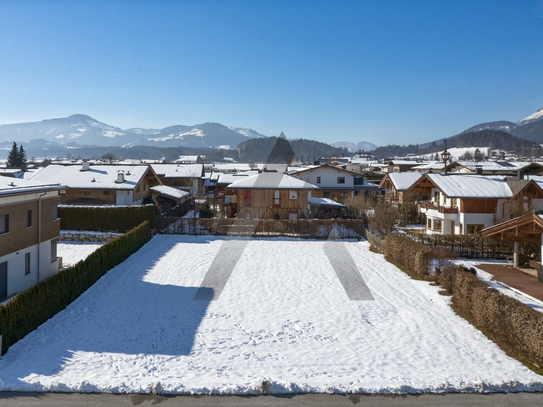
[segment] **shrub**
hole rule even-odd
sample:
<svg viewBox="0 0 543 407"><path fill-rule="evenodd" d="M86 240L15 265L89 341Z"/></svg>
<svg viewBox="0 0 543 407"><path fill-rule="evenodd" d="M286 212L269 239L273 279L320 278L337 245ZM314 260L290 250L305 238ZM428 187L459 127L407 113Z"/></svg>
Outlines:
<svg viewBox="0 0 543 407"><path fill-rule="evenodd" d="M118 207L67 206L60 206L58 209L58 214L61 219L61 230L113 231L126 232L132 229L144 221L148 221L152 230L156 228L156 210L153 204L144 206Z"/></svg>
<svg viewBox="0 0 543 407"><path fill-rule="evenodd" d="M407 272L412 277L420 279L427 279L429 275L428 272L432 250L408 237L400 234L393 233L386 236L386 247L387 259Z"/></svg>
<svg viewBox="0 0 543 407"><path fill-rule="evenodd" d="M212 218L214 217L214 213L210 206L208 202L204 202L200 208L199 211L199 217L202 218Z"/></svg>
<svg viewBox="0 0 543 407"><path fill-rule="evenodd" d="M446 266L452 264L452 261L456 259L457 255L454 249L444 246L438 246L433 249L433 256L438 262L438 266L437 266L439 270L443 269Z"/></svg>
<svg viewBox="0 0 543 407"><path fill-rule="evenodd" d="M152 235L149 223L145 221L129 232L115 239L104 245L73 267L62 271L47 280L43 281L22 293L5 306L0 306L0 334L3 338L2 343L2 353L6 352L9 347L65 308L91 286L110 269L121 263L138 250L151 239Z"/></svg>

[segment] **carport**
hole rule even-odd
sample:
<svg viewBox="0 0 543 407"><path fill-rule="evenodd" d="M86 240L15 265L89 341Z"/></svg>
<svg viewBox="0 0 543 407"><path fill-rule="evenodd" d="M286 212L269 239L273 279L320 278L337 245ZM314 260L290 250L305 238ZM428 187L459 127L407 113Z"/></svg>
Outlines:
<svg viewBox="0 0 543 407"><path fill-rule="evenodd" d="M512 219L482 230L479 234L483 237L488 237L498 241L510 241L514 242L514 267L519 268L519 242L525 242L537 245L541 247L542 258L543 260L543 213L534 212L530 214ZM537 268L539 281L543 283L543 270L540 263Z"/></svg>

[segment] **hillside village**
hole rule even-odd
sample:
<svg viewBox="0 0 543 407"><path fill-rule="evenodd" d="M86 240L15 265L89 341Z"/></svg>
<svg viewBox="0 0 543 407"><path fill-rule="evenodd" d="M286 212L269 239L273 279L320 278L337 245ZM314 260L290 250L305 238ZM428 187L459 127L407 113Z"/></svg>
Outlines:
<svg viewBox="0 0 543 407"><path fill-rule="evenodd" d="M103 351L153 354L152 345L161 353L179 355L176 362L163 362L154 355L152 365L185 370L185 362L201 368L213 364L202 341L220 341L210 315L226 315L239 323L249 323L234 309L248 307L232 289L245 293L251 286L237 280L256 264L264 280L276 275L297 280L311 270L328 284L340 315L351 300L363 305L390 297L391 284L403 284L409 292L406 298L420 297L424 304L397 303L398 308L414 307L411 323L419 324L419 318L445 319L449 327L438 335L448 335L449 329L493 355L480 370L458 356L459 349L441 344L431 350L456 360L447 376L453 391L471 391L476 383L466 379L474 368L488 384L486 388L508 392L507 378L496 375L490 365L497 362L513 373L524 391L543 390L543 383L538 382L543 344L539 328L543 323L543 214L543 161L518 159L499 152L446 149L433 160L409 157L378 160L367 152L297 162L286 138L279 138L265 162L208 162L204 155L181 156L174 160L119 160L110 154L99 160L65 159L24 160L19 169L9 160L2 165L0 179L0 327L4 356L0 363L0 390L93 391L118 382L112 373L118 363L112 358L102 374L105 381L85 388L85 376L62 371L62 384L44 374L21 385L9 378L25 376L19 363L27 357L20 346L29 346L37 332L50 336L56 347L50 355L62 355L68 345ZM291 358L297 367L305 364L291 353L296 349L263 338L286 335L309 346L313 329L320 333L316 337L356 349L373 345L364 341L354 344L341 333L348 327L331 317L328 327L315 328L313 312L323 305L306 296L307 310L288 294L269 295L257 290L263 312L277 307L278 298L302 319L279 333L271 331L256 340L259 346ZM85 318L101 328L92 333L81 327L76 330L87 338L61 333L75 324L62 309L93 308L100 302L111 309L124 308L133 301L124 295L100 296L118 284L118 277L142 298L159 295L163 298L147 310L132 304L107 328L94 312ZM242 364L222 362L238 373L238 379L230 378L225 388L219 376L200 374L180 381L158 375L158 392L196 392L203 383L222 393L261 392L262 379L251 379ZM179 341L169 327L157 343L125 324L149 313L164 314L163 301L180 301L179 310L188 322ZM325 391L325 381L298 374L290 376L290 385L278 379L286 365L270 375L272 393ZM227 319L218 325L233 338L232 346L221 347L221 357L237 359L232 352L245 339ZM353 364L349 388L339 376L332 382L338 391L356 391L365 384L359 367ZM115 391L144 391L136 369L128 371ZM434 392L439 388L442 372L425 383L412 381L408 391ZM477 307L480 302L505 301L509 306L490 318ZM179 294L155 291L162 285L140 286L142 281L171 281L181 285ZM464 318L491 334L484 344L464 327ZM55 296L54 303L34 308L31 326L26 323L29 304L42 303ZM290 312L288 307L267 321L267 330L286 322L279 315ZM397 391L395 385L383 376L373 390ZM99 334L103 329L119 331L108 346ZM56 363L36 349L32 354L54 370ZM54 314L62 340L44 322ZM523 312L533 327L507 315L512 312ZM507 350L508 356L530 360L530 369L506 356L497 346ZM153 332L165 329L161 318L147 326ZM421 359L399 359L417 371ZM467 293L482 285L490 297ZM76 364L94 363L90 355L72 360ZM378 281L383 270L388 270L388 287ZM440 328L432 327L424 334L434 338ZM128 340L133 344L121 349L115 343ZM331 281L327 264L332 266L337 279ZM180 272L178 260L193 273ZM282 275L289 269L287 258L296 275ZM430 315L420 315L418 310L429 307ZM404 348L415 340L405 336ZM456 314L450 308L447 298L452 298ZM314 352L329 352L329 344ZM177 315L163 314L172 322ZM310 290L324 290L319 284ZM363 330L354 336L360 341ZM200 356L190 356L197 348Z"/></svg>

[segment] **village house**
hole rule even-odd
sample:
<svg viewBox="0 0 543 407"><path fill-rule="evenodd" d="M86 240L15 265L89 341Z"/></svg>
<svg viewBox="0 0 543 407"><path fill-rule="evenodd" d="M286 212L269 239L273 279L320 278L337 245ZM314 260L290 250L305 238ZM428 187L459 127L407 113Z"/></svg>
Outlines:
<svg viewBox="0 0 543 407"><path fill-rule="evenodd" d="M351 198L355 195L355 186L363 184L363 178L360 174L340 168L324 164L300 169L296 169L289 171L289 175L314 185L319 188L313 192L312 196L314 197L331 199L337 202L344 202L346 199Z"/></svg>
<svg viewBox="0 0 543 407"><path fill-rule="evenodd" d="M151 164L151 167L164 185L191 192L193 196L205 196L205 179L204 164Z"/></svg>
<svg viewBox="0 0 543 407"><path fill-rule="evenodd" d="M143 198L151 196L151 186L161 185L161 182L151 167L146 165L139 166L98 165L92 166L85 162L81 165L70 166L50 165L34 175L31 180L40 182L59 183L67 186L60 190L60 199L62 204L77 205L130 205L141 202Z"/></svg>
<svg viewBox="0 0 543 407"><path fill-rule="evenodd" d="M385 190L385 200L392 202L396 201L400 204L404 202L404 195L415 182L421 178L423 174L415 172L402 172L398 173L389 173L384 176L379 185L379 188Z"/></svg>
<svg viewBox="0 0 543 407"><path fill-rule="evenodd" d="M521 173L519 177L487 176L472 174L425 174L408 189L427 197L426 201L420 202L420 211L427 216L426 231L431 234L475 234L501 220L506 220L518 213L532 209L543 209L543 191L540 185L533 179L529 180L522 178Z"/></svg>
<svg viewBox="0 0 543 407"><path fill-rule="evenodd" d="M415 161L403 160L391 160L385 165L381 165L381 172L387 173L400 172L404 172L411 171L412 168L422 164Z"/></svg>
<svg viewBox="0 0 543 407"><path fill-rule="evenodd" d="M257 175L246 177L229 185L226 190L231 191L237 202L237 217L244 219L259 219L296 220L310 217L308 199L312 191L318 190L317 186L279 172L264 172Z"/></svg>
<svg viewBox="0 0 543 407"><path fill-rule="evenodd" d="M60 220L57 215L57 206L59 202L59 190L65 187L58 184L49 184L0 176L0 301L4 300L17 293L23 292L39 282L57 273L59 268L59 262L57 258L57 242L60 236Z"/></svg>

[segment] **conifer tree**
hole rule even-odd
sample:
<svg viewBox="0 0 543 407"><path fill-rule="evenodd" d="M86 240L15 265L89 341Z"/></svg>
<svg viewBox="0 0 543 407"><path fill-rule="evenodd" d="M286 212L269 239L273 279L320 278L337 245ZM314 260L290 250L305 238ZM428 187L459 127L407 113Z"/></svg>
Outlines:
<svg viewBox="0 0 543 407"><path fill-rule="evenodd" d="M21 143L19 150L19 158L18 156L19 162L19 167L20 167L22 171L26 171L28 166L27 167L27 162L26 153L24 149L22 144Z"/></svg>
<svg viewBox="0 0 543 407"><path fill-rule="evenodd" d="M7 165L8 167L12 168L16 168L18 167L19 159L19 152L17 148L17 144L14 142L11 150L8 156Z"/></svg>

